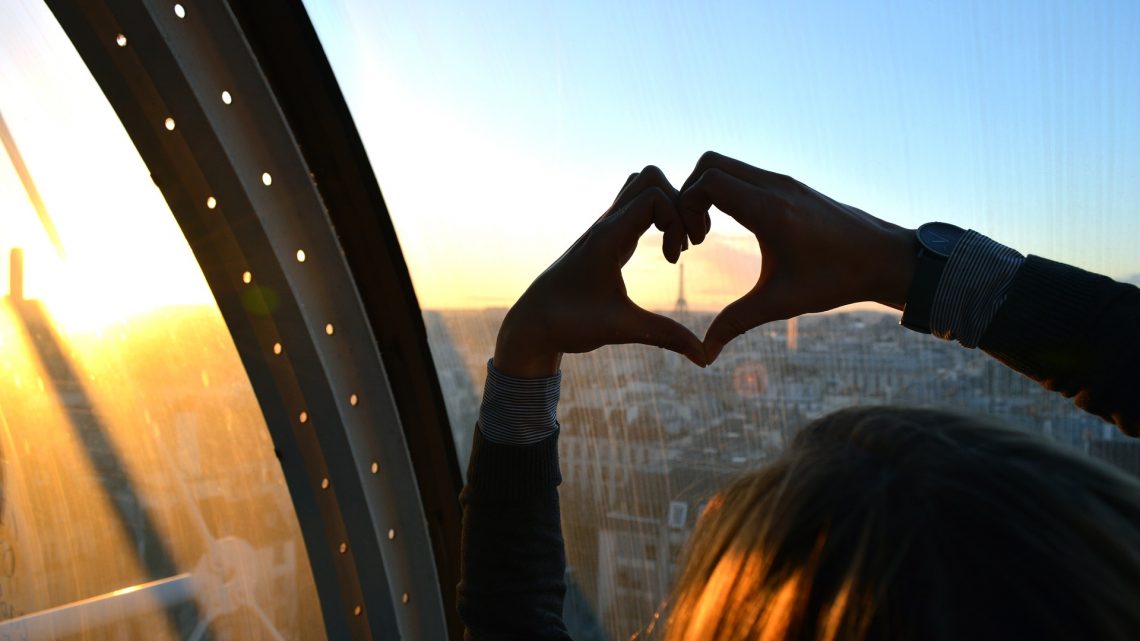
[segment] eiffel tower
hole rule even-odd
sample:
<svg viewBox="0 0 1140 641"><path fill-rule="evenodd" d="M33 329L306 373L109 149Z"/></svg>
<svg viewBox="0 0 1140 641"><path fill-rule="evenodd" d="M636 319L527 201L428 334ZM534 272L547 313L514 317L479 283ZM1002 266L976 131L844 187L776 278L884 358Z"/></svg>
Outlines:
<svg viewBox="0 0 1140 641"><path fill-rule="evenodd" d="M677 300L675 304L674 313L675 317L685 317L688 313L688 305L684 293L684 266L682 263L680 266L679 287Z"/></svg>

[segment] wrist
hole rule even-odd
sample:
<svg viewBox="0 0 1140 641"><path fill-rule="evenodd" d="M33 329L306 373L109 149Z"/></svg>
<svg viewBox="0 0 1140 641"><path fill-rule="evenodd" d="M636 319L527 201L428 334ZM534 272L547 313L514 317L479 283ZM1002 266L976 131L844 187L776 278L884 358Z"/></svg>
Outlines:
<svg viewBox="0 0 1140 641"><path fill-rule="evenodd" d="M495 369L504 374L516 378L539 378L552 376L559 371L562 353L549 346L540 329L543 324L518 317L513 308L504 320L497 338L492 364Z"/></svg>
<svg viewBox="0 0 1140 641"><path fill-rule="evenodd" d="M880 285L875 301L886 306L902 311L906 305L907 299L917 269L916 230L898 227L890 231L887 240L882 248L878 281Z"/></svg>

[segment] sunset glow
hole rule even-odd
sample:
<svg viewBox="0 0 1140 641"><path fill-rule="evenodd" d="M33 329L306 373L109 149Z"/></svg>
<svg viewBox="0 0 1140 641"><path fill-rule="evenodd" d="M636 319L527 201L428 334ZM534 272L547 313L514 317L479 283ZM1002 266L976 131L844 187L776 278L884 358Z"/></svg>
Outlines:
<svg viewBox="0 0 1140 641"><path fill-rule="evenodd" d="M921 123L941 115L944 125L969 134L972 148L937 128L897 128L898 105L877 112L874 95L861 97L861 127L881 134L879 147L868 147L863 133L834 131L849 115L830 111L826 80L840 51L777 39L764 46L818 72L810 85L788 83L786 71L757 51L750 64L708 71L689 62L678 67L679 80L716 99L671 98L661 82L606 90L584 83L582 61L565 57L588 46L634 77L654 74L668 36L659 26L641 24L631 33L645 53L627 61L618 54L633 51L605 39L578 41L592 14L534 18L533 33L550 33L563 49L542 48L537 41L483 40L460 20L466 9L446 3L416 13L332 0L308 5L354 113L399 234L421 305L427 309L505 307L608 206L627 174L651 163L659 165L679 185L703 149L712 148L794 175L831 195L908 226L943 218L978 229L1016 247L1126 278L1140 272L1132 247L1140 245L1130 203L1140 201L1135 185L1116 178L1140 172L1140 159L1129 152L1140 131L1115 115L1140 110L1140 94L1124 79L1132 62L1111 31L1099 45L1116 62L1097 96L1078 90L1079 80L1066 80L1054 100L1075 120L1059 121L1022 96L1009 96L1010 105L985 107L1004 120L1007 107L1028 110L997 134L960 102L934 109L929 99L945 89L980 100L991 71L963 66L955 73L977 76L939 88L909 89L920 77L904 63L914 42L898 34L882 54L904 66L897 76L885 77L880 65L858 69L868 86L884 86L885 99L901 100ZM25 248L28 296L44 298L69 329L88 329L165 305L210 302L210 293L168 209L113 113L73 49L36 38L40 31L60 29L46 8L4 13L1 108L66 248L62 257L55 252L7 158L0 161L0 249ZM689 308L714 311L750 288L759 272L760 256L753 239L728 217L715 214L710 239L684 255ZM676 298L679 272L659 256L660 233L650 230L624 272L631 298L650 309L670 309ZM742 78L778 81L785 105L763 103L753 118L745 114ZM720 15L703 15L714 22L694 38L722 32L712 50L749 48ZM1027 96L1050 78L1032 64L1015 76ZM1065 158L1042 155L1041 130L1069 141ZM1067 46L1080 54L1094 32L1077 25ZM1017 65L1017 52L986 43L998 65ZM529 94L526 82L502 82L495 74L512 74L538 82ZM177 112L155 126L178 136ZM943 54L922 49L930 64L951 64ZM1001 14L987 18L995 29L1013 29ZM969 25L952 23L934 39L948 37ZM1118 105L1109 115L1096 115L1096 104ZM539 47L528 55L511 55L512 47ZM1124 26L1138 19L1131 14L1113 17ZM605 86L613 76L608 71L593 79ZM820 22L824 33L841 12ZM901 31L916 15L899 17ZM430 42L431 56L414 54ZM793 22L806 17L788 13L781 18Z"/></svg>
<svg viewBox="0 0 1140 641"><path fill-rule="evenodd" d="M45 6L27 5L28 10L0 10L0 38L5 43L4 56L0 56L0 110L61 240L62 254L54 246L7 154L0 155L0 272L7 295L9 250L15 246L24 249L26 296L43 300L66 332L88 332L168 305L213 303L211 293L179 228L118 119L66 37L44 38L39 34L61 30ZM173 119L155 126L173 130Z"/></svg>

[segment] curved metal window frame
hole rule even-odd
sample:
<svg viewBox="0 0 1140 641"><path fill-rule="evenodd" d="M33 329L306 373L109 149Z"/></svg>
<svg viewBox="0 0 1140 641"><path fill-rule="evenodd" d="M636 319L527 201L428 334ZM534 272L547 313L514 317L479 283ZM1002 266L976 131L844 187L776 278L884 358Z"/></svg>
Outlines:
<svg viewBox="0 0 1140 641"><path fill-rule="evenodd" d="M75 3L69 0L46 0L114 108L174 214L201 267L232 336L265 417L297 513L330 639L460 639L454 592L458 579L461 477L421 313L391 220L341 91L300 0L266 3L186 2L177 14L174 1L132 0ZM167 116L179 123L173 132L163 126Z"/></svg>

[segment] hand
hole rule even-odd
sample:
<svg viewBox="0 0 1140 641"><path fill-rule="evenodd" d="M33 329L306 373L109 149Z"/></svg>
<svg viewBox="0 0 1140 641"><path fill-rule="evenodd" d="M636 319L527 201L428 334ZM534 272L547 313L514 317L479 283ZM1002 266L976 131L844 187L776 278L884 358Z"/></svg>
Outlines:
<svg viewBox="0 0 1140 641"><path fill-rule="evenodd" d="M686 231L675 207L677 193L658 168L651 166L629 178L611 207L556 261L535 280L507 314L499 331L493 363L494 367L505 374L525 378L547 376L557 372L562 354L587 352L608 344L639 343L662 347L682 354L698 365L705 366L701 341L680 323L640 308L628 298L620 270L631 257L641 236L652 224L664 232L663 251L667 260L675 263L687 245ZM700 238L708 230L701 225Z"/></svg>
<svg viewBox="0 0 1140 641"><path fill-rule="evenodd" d="M757 236L763 262L758 282L749 292L720 311L708 329L704 341L706 362L713 363L725 344L750 329L765 323L862 301L874 301L899 309L904 306L915 268L914 231L878 219L854 207L839 203L787 176L772 173L710 151L703 155L681 190L680 203L681 216L688 226L707 220L709 206L715 205Z"/></svg>

